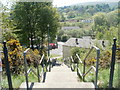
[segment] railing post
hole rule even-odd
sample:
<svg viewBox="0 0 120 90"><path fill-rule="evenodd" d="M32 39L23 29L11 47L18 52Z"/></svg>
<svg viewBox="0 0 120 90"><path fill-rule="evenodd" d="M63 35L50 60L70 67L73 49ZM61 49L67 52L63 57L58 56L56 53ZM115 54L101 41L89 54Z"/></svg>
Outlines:
<svg viewBox="0 0 120 90"><path fill-rule="evenodd" d="M85 75L84 77L85 71L86 64L84 59L83 66L83 81L85 81Z"/></svg>
<svg viewBox="0 0 120 90"><path fill-rule="evenodd" d="M49 73L51 70L51 62L49 57Z"/></svg>
<svg viewBox="0 0 120 90"><path fill-rule="evenodd" d="M6 46L6 42L4 40L3 45L4 45L3 50L5 63L6 72L8 81L9 89L12 90L13 90L11 77L10 67L8 59L8 51Z"/></svg>
<svg viewBox="0 0 120 90"><path fill-rule="evenodd" d="M29 90L28 79L27 66L26 55L25 51L23 54L24 58L24 67L26 79L26 82L27 90Z"/></svg>
<svg viewBox="0 0 120 90"><path fill-rule="evenodd" d="M112 53L111 64L110 71L109 84L109 88L112 88L113 86L113 82L114 70L115 62L116 50L116 40L118 39L113 39L114 42L112 48Z"/></svg>
<svg viewBox="0 0 120 90"><path fill-rule="evenodd" d="M37 64L37 70L38 78L38 82L40 82L40 76L38 63Z"/></svg>
<svg viewBox="0 0 120 90"><path fill-rule="evenodd" d="M83 81L85 81L85 74L84 76L85 72L86 64L85 62L88 56L91 52L94 47L91 47L90 51L88 52L83 62Z"/></svg>
<svg viewBox="0 0 120 90"><path fill-rule="evenodd" d="M79 60L77 63L77 75L80 75L78 74L79 70L78 72L79 64Z"/></svg>
<svg viewBox="0 0 120 90"><path fill-rule="evenodd" d="M98 74L99 62L100 53L100 49L97 49L97 54L96 61L97 59L96 64L96 71L95 84L95 88L98 88L97 84L98 78Z"/></svg>

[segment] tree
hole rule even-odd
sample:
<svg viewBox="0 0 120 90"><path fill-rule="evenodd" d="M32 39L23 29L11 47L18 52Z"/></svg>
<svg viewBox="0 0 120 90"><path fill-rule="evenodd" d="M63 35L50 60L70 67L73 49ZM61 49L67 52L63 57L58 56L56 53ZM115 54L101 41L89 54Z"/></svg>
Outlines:
<svg viewBox="0 0 120 90"><path fill-rule="evenodd" d="M75 12L69 12L68 14L68 18L74 18L75 16Z"/></svg>
<svg viewBox="0 0 120 90"><path fill-rule="evenodd" d="M63 14L61 14L61 21L64 22L66 18L65 18Z"/></svg>
<svg viewBox="0 0 120 90"><path fill-rule="evenodd" d="M118 24L118 10L114 10L116 11L109 12L107 15L107 21L109 24L109 26L117 26Z"/></svg>
<svg viewBox="0 0 120 90"><path fill-rule="evenodd" d="M94 28L93 28L96 35L96 38L99 39L106 39L110 41L110 44L112 42L114 37L117 38L118 38L118 34L117 36L118 32L118 14L116 9L115 11L114 11L107 13L98 13L95 15L94 16Z"/></svg>
<svg viewBox="0 0 120 90"><path fill-rule="evenodd" d="M98 26L106 25L106 20L105 13L98 13L93 16L94 18L94 20L95 26L100 25Z"/></svg>
<svg viewBox="0 0 120 90"><path fill-rule="evenodd" d="M1 5L0 10L0 17L1 15L0 22L0 33L1 31L0 35L0 39L1 41L5 40L8 41L16 35L13 35L11 30L13 27L12 26L12 22L10 16L10 11L9 13L10 9L6 7L8 6L6 4L4 7L4 5L0 3L0 7Z"/></svg>
<svg viewBox="0 0 120 90"><path fill-rule="evenodd" d="M78 63L78 59L76 55L77 53L80 57L80 54L82 50L78 47L75 47L71 49L71 53L73 57L74 63Z"/></svg>
<svg viewBox="0 0 120 90"><path fill-rule="evenodd" d="M41 43L37 41L41 41L42 43L43 44L48 33L48 28L50 33L49 33L52 39L54 39L56 35L57 31L57 29L59 26L58 20L59 20L57 12L55 8L53 8L51 3L49 2L17 2L15 5L11 15L14 22L15 28L14 27L15 31L17 28L16 35L17 33L19 37L21 42L27 45L30 43L32 47L33 50L33 46L36 41L38 45L39 44ZM47 27L49 24L49 28Z"/></svg>
<svg viewBox="0 0 120 90"><path fill-rule="evenodd" d="M68 36L66 35L62 35L61 40L62 42L66 42L68 40Z"/></svg>

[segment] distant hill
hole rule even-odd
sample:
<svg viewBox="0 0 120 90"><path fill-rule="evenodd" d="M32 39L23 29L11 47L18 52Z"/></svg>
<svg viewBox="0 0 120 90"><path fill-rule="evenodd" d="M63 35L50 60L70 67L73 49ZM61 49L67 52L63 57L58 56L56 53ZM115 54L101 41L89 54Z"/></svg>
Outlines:
<svg viewBox="0 0 120 90"><path fill-rule="evenodd" d="M58 10L60 14L61 18L61 21L74 19L78 19L77 20L89 18L95 14L99 12L101 12L108 13L117 9L118 7L118 2L109 2L105 1L107 2L93 2L81 3L69 6L59 7Z"/></svg>
<svg viewBox="0 0 120 90"><path fill-rule="evenodd" d="M104 1L106 0L102 0L105 2L100 1L102 2L90 2L82 3L71 5L72 6L78 5L77 6L81 5L85 6L90 5L103 4L109 4L109 6L113 7L118 6L118 2L108 2L111 0L106 1L108 0Z"/></svg>

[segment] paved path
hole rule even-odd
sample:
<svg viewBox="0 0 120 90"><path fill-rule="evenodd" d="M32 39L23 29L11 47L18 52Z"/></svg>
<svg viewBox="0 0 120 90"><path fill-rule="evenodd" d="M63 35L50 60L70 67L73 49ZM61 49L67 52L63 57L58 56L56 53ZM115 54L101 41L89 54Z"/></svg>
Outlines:
<svg viewBox="0 0 120 90"><path fill-rule="evenodd" d="M58 42L58 47L59 48L50 50L50 54L53 55L58 55L62 56L63 54L62 49L63 51L63 44L65 43L61 42Z"/></svg>
<svg viewBox="0 0 120 90"><path fill-rule="evenodd" d="M47 72L46 76L45 83L29 83L29 85L33 88L94 88L94 87L93 83L89 82L80 82L80 81L78 77L76 72L72 72L70 68L69 68L65 65L64 64L60 65L62 64L58 64L52 68L51 71L52 72ZM25 82L19 87L21 88L25 88L26 83Z"/></svg>
<svg viewBox="0 0 120 90"><path fill-rule="evenodd" d="M54 66L51 71L52 72L47 72L46 77L45 83L51 83L52 82L57 83L70 82L78 82L78 80L77 73L75 72L73 72L69 69L71 68L69 68L65 65L62 65L58 66Z"/></svg>

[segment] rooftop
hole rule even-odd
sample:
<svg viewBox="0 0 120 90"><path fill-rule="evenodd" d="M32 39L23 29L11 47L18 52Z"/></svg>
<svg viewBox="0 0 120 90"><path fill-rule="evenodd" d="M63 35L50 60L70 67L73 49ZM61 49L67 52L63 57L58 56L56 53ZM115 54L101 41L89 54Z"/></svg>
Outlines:
<svg viewBox="0 0 120 90"><path fill-rule="evenodd" d="M92 39L89 37L84 37L82 38L71 38L63 45L68 46L74 46L84 48L89 48L93 46L93 45L97 46L95 45L99 44L99 46L102 46L102 42L104 41L105 46L108 45L108 41L106 40L100 40ZM76 39L77 41L78 44L76 44Z"/></svg>

